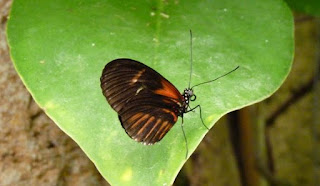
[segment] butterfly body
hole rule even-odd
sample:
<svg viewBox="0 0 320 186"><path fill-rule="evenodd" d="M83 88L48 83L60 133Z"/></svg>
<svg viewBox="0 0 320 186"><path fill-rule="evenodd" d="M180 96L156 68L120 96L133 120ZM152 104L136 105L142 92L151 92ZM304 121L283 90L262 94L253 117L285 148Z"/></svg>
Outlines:
<svg viewBox="0 0 320 186"><path fill-rule="evenodd" d="M122 126L130 137L137 141L142 142L145 144L153 144L161 140L168 132L176 122L179 116L183 118L183 114L188 112L189 105L189 101L194 101L196 97L193 93L192 89L188 88L181 94L174 85L173 85L156 71L140 62L130 59L121 58L111 61L105 66L100 79L103 93L111 107L117 112Z"/></svg>

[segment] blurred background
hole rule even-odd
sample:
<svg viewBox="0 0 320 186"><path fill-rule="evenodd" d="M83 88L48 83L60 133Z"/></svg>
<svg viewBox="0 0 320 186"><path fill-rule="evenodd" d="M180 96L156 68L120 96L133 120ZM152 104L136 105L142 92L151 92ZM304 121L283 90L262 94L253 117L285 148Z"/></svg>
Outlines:
<svg viewBox="0 0 320 186"><path fill-rule="evenodd" d="M271 186L275 185L296 186L320 186L320 85L319 81L320 61L320 18L306 13L294 12L295 22L295 57L291 71L287 79L277 92L262 102L228 114L219 120L207 135L180 172L174 184L177 186L181 185L250 186ZM36 104L22 83L11 62L5 35L5 29L12 0L0 0L0 159L0 186L17 185L108 185L91 162L73 140L62 132L45 114Z"/></svg>

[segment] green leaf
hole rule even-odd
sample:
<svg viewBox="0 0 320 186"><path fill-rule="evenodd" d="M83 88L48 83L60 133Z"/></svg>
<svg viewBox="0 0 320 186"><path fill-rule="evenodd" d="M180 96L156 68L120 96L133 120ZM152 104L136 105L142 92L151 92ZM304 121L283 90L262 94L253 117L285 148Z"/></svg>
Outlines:
<svg viewBox="0 0 320 186"><path fill-rule="evenodd" d="M130 58L140 61L153 68L169 80L181 91L188 86L190 58L189 28L193 30L193 62L192 85L216 78L239 65L239 69L231 74L212 83L194 88L197 99L191 106L201 105L203 117L207 126L212 127L216 121L228 112L261 101L277 90L283 82L290 70L293 54L293 19L290 11L282 1L275 0L257 1L226 1L222 0L210 1L140 1L58 0L54 1L36 0L31 1L14 0L7 30L12 59L18 73L36 101L64 132L73 138L93 162L108 182L114 185L171 185L185 161L186 145L180 126L181 118L160 143L150 146L145 146L129 138L121 126L116 113L108 104L101 91L99 78L106 63L117 58ZM201 123L198 111L189 113L184 115L184 124L190 155L208 132Z"/></svg>
<svg viewBox="0 0 320 186"><path fill-rule="evenodd" d="M292 9L296 11L305 13L310 15L319 16L320 16L320 1L318 0L285 0Z"/></svg>

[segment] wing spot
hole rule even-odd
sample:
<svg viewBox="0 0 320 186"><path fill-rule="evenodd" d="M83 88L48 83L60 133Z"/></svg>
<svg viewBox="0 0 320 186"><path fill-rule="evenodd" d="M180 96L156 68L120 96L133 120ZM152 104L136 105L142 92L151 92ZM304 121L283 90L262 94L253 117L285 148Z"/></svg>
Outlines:
<svg viewBox="0 0 320 186"><path fill-rule="evenodd" d="M147 69L143 69L139 71L132 79L130 85L132 85L136 83L145 71Z"/></svg>
<svg viewBox="0 0 320 186"><path fill-rule="evenodd" d="M138 95L140 91L141 91L145 88L142 86L138 88L135 94L136 95Z"/></svg>

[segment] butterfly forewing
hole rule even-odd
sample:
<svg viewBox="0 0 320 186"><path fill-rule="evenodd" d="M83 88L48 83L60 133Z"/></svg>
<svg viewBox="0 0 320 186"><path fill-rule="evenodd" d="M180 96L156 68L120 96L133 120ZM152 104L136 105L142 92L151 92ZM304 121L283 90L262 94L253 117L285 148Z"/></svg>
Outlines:
<svg viewBox="0 0 320 186"><path fill-rule="evenodd" d="M177 120L179 109L183 103L183 98L177 89L167 80L158 73L149 67L137 61L129 59L117 59L108 63L104 69L101 78L101 87L104 95L111 106L118 114L123 127L129 136L137 141L152 144L161 140L174 124Z"/></svg>

